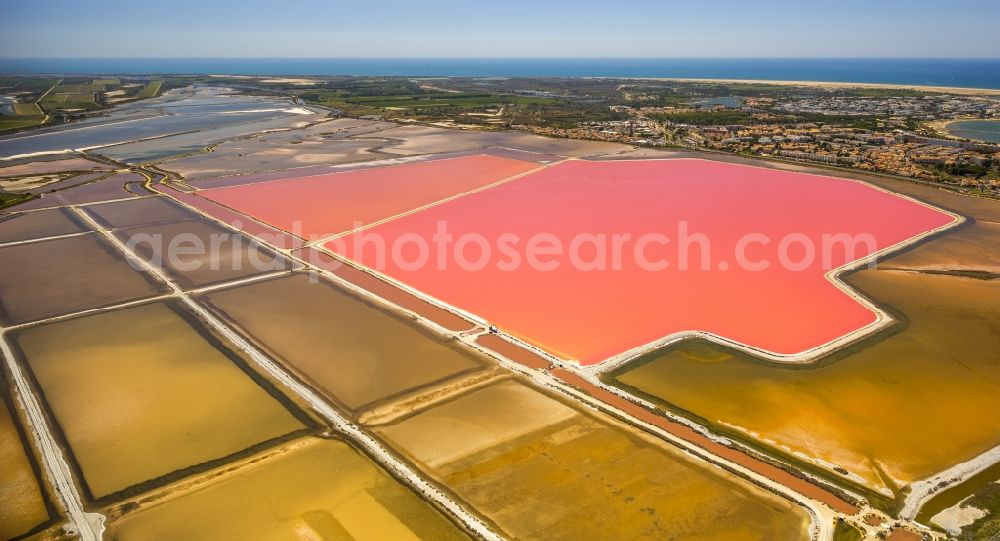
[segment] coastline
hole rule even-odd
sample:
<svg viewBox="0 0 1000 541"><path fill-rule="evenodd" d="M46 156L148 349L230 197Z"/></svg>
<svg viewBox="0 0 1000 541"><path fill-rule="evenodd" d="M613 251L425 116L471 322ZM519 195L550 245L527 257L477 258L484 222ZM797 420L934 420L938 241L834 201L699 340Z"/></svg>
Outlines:
<svg viewBox="0 0 1000 541"><path fill-rule="evenodd" d="M971 88L961 87L933 86L882 83L838 82L780 80L732 79L690 78L654 78L637 77L624 79L684 82L755 84L781 86L803 86L833 89L868 88L910 90L966 95L1000 96L1000 89Z"/></svg>
<svg viewBox="0 0 1000 541"><path fill-rule="evenodd" d="M940 137L958 140L963 140L965 139L952 133L948 128L948 126L956 122L967 120L976 120L976 118L970 117L959 117L961 118L941 119L926 122L922 125L931 130ZM985 144L989 143L985 141L981 142Z"/></svg>
<svg viewBox="0 0 1000 541"><path fill-rule="evenodd" d="M1000 122L1000 119L986 119L975 117L957 117L959 118L943 119L929 122L924 125L945 137L960 140L966 140L989 145L995 145L1000 144L996 141L983 138L971 137L965 133L965 135L953 132L949 127L954 124L965 121Z"/></svg>

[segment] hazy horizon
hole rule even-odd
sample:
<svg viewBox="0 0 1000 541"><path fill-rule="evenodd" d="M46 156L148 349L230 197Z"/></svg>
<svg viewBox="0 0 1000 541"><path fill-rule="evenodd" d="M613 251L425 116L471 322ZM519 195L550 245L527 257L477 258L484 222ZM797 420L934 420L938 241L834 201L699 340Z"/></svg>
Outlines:
<svg viewBox="0 0 1000 541"><path fill-rule="evenodd" d="M155 59L208 60L225 60L229 59L246 60L262 59L267 60L362 60L370 59L379 60L568 60L808 60L812 59L827 60L1000 60L1000 55L992 56L598 56L433 56L421 55L409 56L405 55L335 56L200 56L79 56L66 55L60 56L8 56L0 55L0 58L14 60L31 60L40 59L57 60L61 59L78 60L132 60Z"/></svg>
<svg viewBox="0 0 1000 541"><path fill-rule="evenodd" d="M80 2L58 1L35 4L16 3L7 6L0 24L0 57L7 58L991 58L1000 57L1000 41L995 38L995 21L1000 20L1000 4L983 0L956 0L944 7L928 0L871 3L858 0L812 5L786 0L750 5L733 0L720 0L709 6L647 2L624 6L588 1L531 2L512 0L499 7L449 0L415 4L394 0L381 3L377 9L361 4L336 4L314 0L289 3L179 0L168 5L138 4L121 0L108 0L97 9Z"/></svg>

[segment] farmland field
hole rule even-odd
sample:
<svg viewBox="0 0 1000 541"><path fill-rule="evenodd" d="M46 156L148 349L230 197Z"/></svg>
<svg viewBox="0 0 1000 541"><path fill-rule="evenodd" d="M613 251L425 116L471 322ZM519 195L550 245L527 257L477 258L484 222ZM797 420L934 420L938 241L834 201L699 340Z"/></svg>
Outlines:
<svg viewBox="0 0 1000 541"><path fill-rule="evenodd" d="M15 103L13 106L15 113L20 116L42 116L43 113L38 106L37 103Z"/></svg>
<svg viewBox="0 0 1000 541"><path fill-rule="evenodd" d="M139 98L151 98L156 96L160 91L162 87L164 80L153 80L146 84L140 91L137 96Z"/></svg>

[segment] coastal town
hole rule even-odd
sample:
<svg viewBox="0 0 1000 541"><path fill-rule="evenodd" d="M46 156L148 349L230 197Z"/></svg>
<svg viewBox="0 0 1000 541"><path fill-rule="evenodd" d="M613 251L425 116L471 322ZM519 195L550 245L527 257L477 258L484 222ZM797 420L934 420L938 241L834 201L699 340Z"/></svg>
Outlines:
<svg viewBox="0 0 1000 541"><path fill-rule="evenodd" d="M1000 144L957 139L939 131L950 122L965 119L1000 119L1000 99L974 96L928 95L920 97L814 97L779 100L770 97L714 99L709 106L654 106L635 105L610 105L609 111L624 118L612 120L586 121L573 128L543 127L525 125L516 127L544 135L601 140L645 146L701 149L846 167L933 182L941 182L988 193L1000 194ZM704 123L714 116L725 117L741 114L746 121L737 123ZM786 117L802 113L818 118L806 122ZM863 128L862 118L875 121Z"/></svg>

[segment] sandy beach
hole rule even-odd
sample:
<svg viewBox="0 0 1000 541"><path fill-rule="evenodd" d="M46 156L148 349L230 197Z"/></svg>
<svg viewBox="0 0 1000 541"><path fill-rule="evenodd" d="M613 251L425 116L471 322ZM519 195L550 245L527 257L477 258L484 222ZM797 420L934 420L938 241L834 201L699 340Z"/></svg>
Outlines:
<svg viewBox="0 0 1000 541"><path fill-rule="evenodd" d="M736 79L664 78L635 78L641 80L719 83L732 83L789 86L805 86L832 89L859 88L878 88L922 91L966 95L977 95L1000 96L1000 89L988 89L953 87L870 83L838 82L806 81L768 80Z"/></svg>

